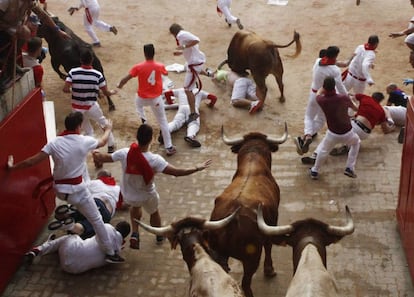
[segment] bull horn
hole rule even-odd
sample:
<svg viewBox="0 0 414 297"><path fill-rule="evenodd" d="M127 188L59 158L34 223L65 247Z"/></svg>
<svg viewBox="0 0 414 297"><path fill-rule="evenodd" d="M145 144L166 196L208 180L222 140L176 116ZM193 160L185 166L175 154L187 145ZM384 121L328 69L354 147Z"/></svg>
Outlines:
<svg viewBox="0 0 414 297"><path fill-rule="evenodd" d="M203 225L203 229L212 230L218 229L223 227L227 225L234 217L239 210L240 208L239 206L233 213L226 217L220 220L216 221L205 221L205 223Z"/></svg>
<svg viewBox="0 0 414 297"><path fill-rule="evenodd" d="M134 221L138 223L141 227L147 231L156 235L161 235L163 236L174 231L173 227L171 225L163 227L154 227L146 224L140 221L141 220L134 219Z"/></svg>
<svg viewBox="0 0 414 297"><path fill-rule="evenodd" d="M354 232L354 225L351 213L348 206L346 206L346 214L347 224L344 226L328 226L328 232L334 235L341 236L349 235L350 234Z"/></svg>
<svg viewBox="0 0 414 297"><path fill-rule="evenodd" d="M281 144L285 142L287 140L288 136L288 131L287 124L285 121L285 128L284 133L281 137L277 138L272 136L267 136L267 141L274 144Z"/></svg>
<svg viewBox="0 0 414 297"><path fill-rule="evenodd" d="M234 145L239 144L243 141L243 137L235 138L231 139L226 136L224 132L224 128L222 125L221 129L221 133L223 142L227 145Z"/></svg>
<svg viewBox="0 0 414 297"><path fill-rule="evenodd" d="M292 225L276 226L271 226L266 224L263 217L262 204L259 204L257 212L257 222L259 230L263 232L265 235L269 235L274 236L287 234L291 233L294 229Z"/></svg>

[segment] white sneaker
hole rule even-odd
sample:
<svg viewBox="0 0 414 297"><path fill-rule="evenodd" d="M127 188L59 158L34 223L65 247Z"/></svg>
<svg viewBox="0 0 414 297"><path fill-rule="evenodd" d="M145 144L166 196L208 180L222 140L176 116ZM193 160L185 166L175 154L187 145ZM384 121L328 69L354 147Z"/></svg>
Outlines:
<svg viewBox="0 0 414 297"><path fill-rule="evenodd" d="M175 154L177 152L175 146L170 146L172 147L166 148L166 152L167 156L171 156Z"/></svg>
<svg viewBox="0 0 414 297"><path fill-rule="evenodd" d="M251 102L249 112L251 112L259 103L259 101L257 100L255 101L253 101Z"/></svg>
<svg viewBox="0 0 414 297"><path fill-rule="evenodd" d="M213 78L214 76L214 71L209 68L206 68L205 73L206 71L207 76Z"/></svg>
<svg viewBox="0 0 414 297"><path fill-rule="evenodd" d="M57 221L53 221L48 225L48 229L53 231L56 230L62 230L69 231L73 229L75 225L75 222L73 218L71 217L61 221L55 220Z"/></svg>

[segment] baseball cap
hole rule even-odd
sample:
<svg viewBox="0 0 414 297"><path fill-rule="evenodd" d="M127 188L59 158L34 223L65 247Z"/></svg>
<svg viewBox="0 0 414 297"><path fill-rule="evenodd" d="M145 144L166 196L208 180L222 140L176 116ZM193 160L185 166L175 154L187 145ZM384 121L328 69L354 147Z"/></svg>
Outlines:
<svg viewBox="0 0 414 297"><path fill-rule="evenodd" d="M34 24L39 25L41 24L39 19L37 15L30 15L29 17L29 21Z"/></svg>

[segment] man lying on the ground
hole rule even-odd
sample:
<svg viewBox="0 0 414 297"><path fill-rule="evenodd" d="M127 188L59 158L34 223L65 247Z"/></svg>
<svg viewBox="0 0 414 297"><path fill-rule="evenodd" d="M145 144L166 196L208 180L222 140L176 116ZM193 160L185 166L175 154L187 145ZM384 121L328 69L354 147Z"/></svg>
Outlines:
<svg viewBox="0 0 414 297"><path fill-rule="evenodd" d="M60 260L60 267L66 272L74 274L78 274L108 264L105 260L105 253L100 247L96 235L87 239L82 239L78 234L74 234L70 235L65 235L58 238L51 236L42 244L32 248L29 252L25 254L25 260L27 264L31 265L37 256L43 256L51 253L58 252ZM115 228L109 224L105 224L110 240L112 247L119 253L123 245L125 236L126 238L130 232L130 227L129 223L125 221L122 221L117 224Z"/></svg>

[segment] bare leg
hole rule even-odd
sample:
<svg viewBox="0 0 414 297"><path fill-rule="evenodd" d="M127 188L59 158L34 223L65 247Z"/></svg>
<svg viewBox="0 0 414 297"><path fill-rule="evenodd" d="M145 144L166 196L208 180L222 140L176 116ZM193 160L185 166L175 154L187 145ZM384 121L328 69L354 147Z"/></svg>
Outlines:
<svg viewBox="0 0 414 297"><path fill-rule="evenodd" d="M188 101L190 108L190 112L193 113L195 112L195 97L192 91L188 90L185 90L185 91Z"/></svg>
<svg viewBox="0 0 414 297"><path fill-rule="evenodd" d="M130 210L130 217L132 228L132 233L138 233L138 224L134 219L140 220L142 216L142 211L141 207L131 207Z"/></svg>
<svg viewBox="0 0 414 297"><path fill-rule="evenodd" d="M161 225L161 220L160 215L158 209L157 211L150 215L150 225L156 227L160 227Z"/></svg>
<svg viewBox="0 0 414 297"><path fill-rule="evenodd" d="M250 100L243 98L239 98L241 99L233 99L231 103L234 107L240 108L244 108L249 109L251 106L252 100Z"/></svg>

